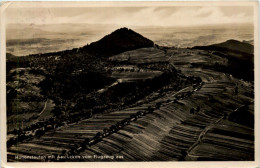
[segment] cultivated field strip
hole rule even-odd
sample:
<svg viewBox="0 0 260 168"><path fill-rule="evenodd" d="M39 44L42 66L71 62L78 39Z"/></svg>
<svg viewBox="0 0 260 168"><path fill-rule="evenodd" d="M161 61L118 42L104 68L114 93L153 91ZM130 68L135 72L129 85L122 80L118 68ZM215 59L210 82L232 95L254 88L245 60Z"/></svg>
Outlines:
<svg viewBox="0 0 260 168"><path fill-rule="evenodd" d="M108 155L115 154L124 156L124 161L139 160L185 160L192 160L190 151L194 151L192 147L194 143L196 147L199 143L200 145L201 137L203 142L208 137L200 134L204 131L206 135L210 129L214 129L223 119L224 113L231 113L234 109L230 108L230 105L238 107L241 106L240 101L228 101L219 106L213 105L214 101L212 99L209 89L213 90L212 94L217 95L213 99L217 98L219 94L222 95L223 91L227 86L227 83L210 83L204 85L200 91L204 97L208 95L211 101L206 102L203 106L200 112L194 115L189 114L189 107L201 105L199 93L197 93L186 99L179 101L186 105L180 105L173 103L169 103L163 106L158 110L148 116L141 118L125 127L117 133L115 133L105 138L97 144L91 147L81 154L89 154L89 149L97 155ZM241 141L237 140L234 147L237 147L237 152L248 152L243 149L249 148L247 149L253 148L253 141L248 140L247 144ZM225 92L226 96L232 96L232 94ZM117 150L106 150L108 149L112 149L115 145ZM234 129L240 128L241 126L237 124ZM230 156L230 158L235 158L234 156ZM105 145L107 149L103 149ZM224 158L219 157L220 160ZM230 137L234 139L236 137ZM216 145L213 142L212 145ZM230 155L234 155L231 152Z"/></svg>
<svg viewBox="0 0 260 168"><path fill-rule="evenodd" d="M139 63L137 64L144 63L155 62L166 61L168 58L169 57L165 57L165 53L162 50L151 47L152 48L143 48L135 50L124 52L120 54L113 56L109 58L110 60L127 61L131 62L132 63ZM141 58L143 59L140 59Z"/></svg>
<svg viewBox="0 0 260 168"><path fill-rule="evenodd" d="M118 111L111 112L107 114L100 114L74 124L47 133L39 139L35 138L30 141L19 144L8 149L9 156L16 155L19 150L18 155L62 154L62 151L69 149L72 146L83 142L85 138L91 138L104 129L116 124L118 122L141 110L147 110L148 106L155 106L156 103L161 102L160 108L133 121L116 132L103 137L101 141L88 147L78 155L117 155L125 157L119 161L160 161L165 160L169 161L186 160L227 160L252 159L254 151L254 129L229 121L227 116L242 106L244 101L253 102L253 98L244 93L252 91L252 85L222 73L204 69L190 69L188 57L193 57L196 55L190 55L186 57L187 62L182 61L182 65L176 65L177 69L181 70L184 75L189 76L197 76L201 77L204 83L201 88L185 88L178 92L169 92L163 97L151 102L134 107ZM178 61L181 62L183 56L179 55L171 58L173 64ZM234 89L238 85L239 91L236 95ZM83 161L96 161L92 159L83 159ZM249 105L250 109L253 114L253 106ZM201 59L207 60L206 56L201 56ZM188 96L178 97L181 95L190 95ZM112 161L108 159L102 161Z"/></svg>
<svg viewBox="0 0 260 168"><path fill-rule="evenodd" d="M13 155L14 153L17 155L44 155L56 155L60 154L64 150L69 150L74 144L81 143L87 138L91 138L95 136L97 132L102 132L104 128L108 128L112 125L115 125L117 122L129 117L132 114L134 114L138 111L143 110L147 110L148 106L154 106L155 102L151 102L149 103L134 107L120 111L115 111L108 114L98 114L94 116L90 119L87 119L75 124L76 123L48 132L39 138L35 138L27 142L22 143L12 147L8 149L9 155ZM151 139L153 135L157 137L157 132L165 132L165 130L169 130L169 125L165 128L167 122L179 122L184 120L185 117L183 112L175 113L172 112L171 108L180 110L180 107L169 104L156 112L153 115L149 114L139 119L131 124L122 131L121 136L126 137L131 137L136 134L140 133L143 129L149 130L147 127L151 121L156 125L150 125L150 132L151 133L147 132L146 138ZM178 94L188 91L192 89L183 89L182 92L178 92ZM108 137L113 139L118 134L113 134ZM169 100L173 100L175 96L171 96L171 98L166 98ZM165 124L160 122L161 119L165 120ZM92 149L92 150L98 153L101 151ZM174 91L173 93L170 95L174 95ZM22 153L19 151L23 151ZM188 112L185 113L188 114Z"/></svg>
<svg viewBox="0 0 260 168"><path fill-rule="evenodd" d="M201 139L194 149L189 152L185 159L188 160L252 160L254 157L254 129L246 127L228 120L223 119L216 123L215 123ZM234 111L238 108L245 104L244 102L253 102L254 100L253 97L246 96L253 90L253 84L237 79L225 74L223 75L216 75L216 73L209 70L200 70L192 72L188 69L190 62L186 61L188 62L182 64L187 66L178 66L186 76L191 74L200 76L206 82L209 84L203 86L203 88L199 91L194 93L194 96L199 95L209 95L214 101L214 105L212 106L214 111L220 111L224 112L228 114L233 110ZM220 87L225 88L221 94L217 94L218 89L214 87L217 82ZM249 112L254 113L254 107L253 103L249 107ZM234 87L238 87L239 93L235 94ZM173 57L174 61L180 60L180 57ZM208 113L205 115L216 116L220 115L216 113L213 115ZM212 75L214 75L213 80L208 81ZM210 103L210 101L206 102L203 102L204 105ZM206 55L203 60L208 59ZM182 61L184 62L182 58L181 56ZM214 94L214 97L211 95Z"/></svg>
<svg viewBox="0 0 260 168"><path fill-rule="evenodd" d="M217 124L209 131L205 137L203 137L199 145L198 145L188 154L187 159L192 160L252 160L254 157L254 130L229 121L227 120L223 120Z"/></svg>
<svg viewBox="0 0 260 168"><path fill-rule="evenodd" d="M117 152L113 150L112 154L121 154L125 156L124 160L211 160L230 160L251 159L254 151L254 140L249 135L253 136L253 130L246 127L248 135L244 139L232 134L227 135L212 133L215 128L221 128L226 126L222 123L232 123L224 118L225 114L229 114L241 106L245 100L253 102L253 98L240 94L248 91L248 87L240 88L240 93L234 96L234 87L240 82L232 77L208 70L204 71L199 70L197 71L188 71L187 75L192 72L192 75L205 76L205 84L202 89L194 93L191 97L178 101L184 104L183 106L170 103L160 108L159 110L150 115L154 116L142 124L143 127L134 127L134 123L132 123L115 134L103 139L100 143L91 147L98 151L98 154L111 154L111 152L102 149L103 146L111 147L116 144L118 148ZM229 131L245 134L242 130L240 124L233 123L228 126ZM203 105L200 112L194 115L187 114L188 108L198 105ZM149 127L154 130L153 134L149 134ZM123 130L127 136L119 136ZM205 144L212 147L205 149ZM186 72L182 65L182 70L185 75ZM203 153L207 153L208 157L204 157ZM155 127L162 124L165 127ZM219 149L215 151L216 144ZM143 121L141 119L136 122ZM148 134L150 136L144 136ZM214 150L209 150L213 148Z"/></svg>
<svg viewBox="0 0 260 168"><path fill-rule="evenodd" d="M46 150L45 153L59 154L59 150L58 149L63 150L66 145L69 149L71 143L72 144L76 143L83 142L85 138L91 138L98 132L102 132L104 128L108 128L112 125L116 124L117 122L122 120L125 118L129 117L129 116L137 111L127 110L129 111L123 111L120 116L120 112L102 115L96 115L95 118L85 120L78 122L80 123L70 125L66 127L61 128L54 131L46 132L46 134L45 135L40 137L39 139L35 138L29 142L24 143L20 144L16 147L15 146L11 147L9 151L15 151L13 152L22 151L27 151L27 150L22 150L18 147L22 147L20 148L25 149L28 147L28 150L33 151L35 149L35 153L40 152L37 154L43 154L37 149L40 148L45 148L41 146L46 146ZM48 148L51 145L57 149L56 151L49 151ZM36 144L32 146L31 144Z"/></svg>

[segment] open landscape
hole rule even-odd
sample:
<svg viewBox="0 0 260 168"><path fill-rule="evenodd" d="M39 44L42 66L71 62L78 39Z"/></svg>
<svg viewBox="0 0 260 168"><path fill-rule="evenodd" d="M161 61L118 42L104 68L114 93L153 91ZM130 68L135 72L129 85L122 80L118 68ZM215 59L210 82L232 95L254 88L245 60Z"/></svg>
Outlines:
<svg viewBox="0 0 260 168"><path fill-rule="evenodd" d="M6 34L7 42L7 52L19 56L24 56L32 54L61 51L81 47L94 41L98 41L104 36L119 28L119 25L93 24L60 24L46 25L24 24L11 24L7 26ZM236 39L240 41L244 40L252 43L253 35L254 32L252 24L241 24L234 26L230 24L223 24L225 25L213 26L204 26L182 27L139 26L131 26L131 29L139 33L148 38L157 44L163 46L183 48L201 45L208 45L222 42L231 39Z"/></svg>
<svg viewBox="0 0 260 168"><path fill-rule="evenodd" d="M191 31L187 27L178 33L180 29L151 27L152 28L137 26L133 29L123 27L109 26L95 30L91 24L84 34L83 25L75 25L69 37L68 29L71 25L59 25L61 32L51 32L52 26L41 26L26 27L29 33L26 38L17 40L14 36L19 37L19 32L14 24L10 24L8 30L10 34L7 43L6 64L7 134L7 162L61 162L130 161L255 161L255 121L254 62L253 27L247 24L236 29L225 26L207 26L203 29L199 26ZM204 31L204 37L197 34Z"/></svg>
<svg viewBox="0 0 260 168"><path fill-rule="evenodd" d="M117 160L125 161L142 160L148 161L173 160L254 160L254 87L253 78L248 74L246 79L243 73L235 74L229 65L238 62L231 62L233 55L225 55L219 51L196 49L175 48L163 47L154 44L144 37L141 41L134 43L134 45L149 45L142 48L118 53L110 48L105 48L113 53L97 61L93 55L88 57L87 52L92 50L92 45L69 51L24 57L21 66L26 63L31 65L9 70L10 80L7 84L8 88L7 94L10 106L8 106L8 161L38 161L68 161L70 156L118 156ZM127 28L122 28L107 36L94 44L101 47L103 41L113 38L120 38L122 33L137 39L140 35ZM63 88L67 90L81 80L82 75L94 81L102 80L99 87L91 85L87 88L78 88L83 86L78 86L70 93L57 90ZM248 55L250 58L246 69L253 74L252 55L253 46L234 40L231 44L249 47ZM95 71L99 76L88 75L84 66L84 59L91 59L95 64ZM67 78L60 80L56 71L52 73L48 68L52 69L63 68L70 72ZM70 160L75 161L91 161L100 160L100 158L86 158L81 157ZM46 156L38 159L24 159L23 155ZM227 50L230 42L224 42L224 46ZM14 55L10 60L10 64L17 59ZM66 65L71 63L76 64L70 69ZM128 50L123 47L117 45L116 49ZM110 157L103 161L114 161ZM65 81L71 78L76 81ZM59 73L67 73L64 69ZM62 61L62 67L58 66ZM227 150L233 150L227 154ZM98 67L101 63L103 67ZM73 82L69 86L68 82ZM233 51L237 53L242 51ZM98 69L102 68L102 72Z"/></svg>

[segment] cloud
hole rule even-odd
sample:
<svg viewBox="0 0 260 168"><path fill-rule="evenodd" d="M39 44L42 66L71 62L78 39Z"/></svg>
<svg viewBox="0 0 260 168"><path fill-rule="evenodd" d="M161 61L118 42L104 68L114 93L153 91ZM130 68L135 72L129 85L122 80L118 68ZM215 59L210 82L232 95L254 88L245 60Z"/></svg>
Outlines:
<svg viewBox="0 0 260 168"><path fill-rule="evenodd" d="M229 6L231 7L205 6L201 7L197 6L192 6L180 7L175 6L171 7L109 7L95 7L73 8L12 8L7 10L7 23L51 24L68 23L78 23L101 24L115 24L125 26L131 25L140 26L193 26L204 25L227 24L253 23L253 7L243 7Z"/></svg>

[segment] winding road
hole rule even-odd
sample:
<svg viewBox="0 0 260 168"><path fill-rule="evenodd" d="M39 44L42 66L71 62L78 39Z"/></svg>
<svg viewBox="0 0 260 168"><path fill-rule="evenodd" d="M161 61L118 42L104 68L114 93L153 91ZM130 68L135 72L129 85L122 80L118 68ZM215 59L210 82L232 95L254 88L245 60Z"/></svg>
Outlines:
<svg viewBox="0 0 260 168"><path fill-rule="evenodd" d="M44 112L47 106L47 104L48 98L45 102L44 107L42 110L38 115L39 116Z"/></svg>

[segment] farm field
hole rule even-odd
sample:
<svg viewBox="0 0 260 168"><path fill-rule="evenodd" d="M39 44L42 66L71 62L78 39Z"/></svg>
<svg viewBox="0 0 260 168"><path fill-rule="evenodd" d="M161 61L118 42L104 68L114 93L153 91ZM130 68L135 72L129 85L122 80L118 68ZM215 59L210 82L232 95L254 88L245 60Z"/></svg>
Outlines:
<svg viewBox="0 0 260 168"><path fill-rule="evenodd" d="M37 85L46 78L40 74L33 74L31 68L17 68L10 71L8 78L12 78L12 81L7 83L7 92L11 96L7 98L13 101L8 102L10 103L7 120L8 125L7 127L7 131L10 132L21 127L25 128L30 126L41 120L47 119L53 116L51 112L54 106L53 101L45 99L41 92L41 88Z"/></svg>
<svg viewBox="0 0 260 168"><path fill-rule="evenodd" d="M167 60L167 57L165 57L164 51L161 50L157 48L151 47L149 48L143 48L135 50L127 51L111 57L109 59L113 61L113 60L120 61L127 61L130 63L136 63L136 64L156 62L162 62Z"/></svg>
<svg viewBox="0 0 260 168"><path fill-rule="evenodd" d="M215 101L213 105L210 101L215 100L209 97L215 94L220 94L226 87L227 83L223 84L214 84L210 85L204 84L202 88L189 98L179 101L185 105L181 105L171 103L164 105L149 116L141 118L127 126L115 134L103 139L100 143L90 147L90 149L82 153L84 155L91 155L94 151L94 154L107 155L115 154L124 156L124 160L130 161L133 160L143 160L147 161L156 160L202 160L211 159L226 160L224 159L235 160L238 158L243 159L248 159L253 158L253 152L254 142L252 138L253 130L231 122L224 119L225 113L230 114L233 108L241 106L240 102L235 100L230 102L225 102L225 104L220 104L217 108ZM226 148L223 143L218 143L217 147L213 142L208 140L213 133L207 133L215 128L222 129L225 127L222 120L229 124L226 129L231 132L237 132L244 136L244 138L239 138L233 135L214 134L219 136L219 142L227 140L233 146L229 148L233 149L232 147L238 147L234 153L226 153ZM199 104L201 107L201 111L195 114L190 114L189 108L193 107L197 107ZM210 148L203 148L203 144L207 142L209 146L214 146L219 149L216 151ZM197 101L205 98L209 98L209 102L201 106L201 102ZM219 89L219 91L213 92L207 91L208 88ZM211 154L204 156L202 152L207 152ZM238 140L230 142L230 138ZM202 92L205 96L201 96ZM208 96L204 94L208 92ZM243 131L244 129L248 131Z"/></svg>
<svg viewBox="0 0 260 168"><path fill-rule="evenodd" d="M251 125L242 121L238 114L247 107L247 112L254 116L254 98L252 94L254 87L253 83L236 78L229 74L199 67L193 67L191 63L203 63L211 66L214 62L225 65L226 59L216 55L210 54L205 51L190 49L169 49L165 52L155 48L144 48L125 52L109 58L113 61L128 61L131 63L150 63L154 62L167 61L176 68L180 75L187 77L200 77L202 81L196 84L190 84L176 91L170 89L161 94L160 91L155 91L146 97L157 95L156 99L147 102L140 100L141 103L132 106L121 110L116 110L105 113L98 113L87 119L72 123L47 132L40 137L35 137L8 148L8 161L15 161L15 156L32 155L44 155L65 156L57 160L41 158L37 161L67 161L69 156L68 152L73 148L77 148L82 144L87 144L86 139L98 138L101 134L105 134L101 139L85 148L77 150L74 154L81 156L119 156L119 158L109 158L100 159L100 157L94 158L77 158L70 161L113 161L116 159L119 161L164 161L203 160L254 160L254 127ZM117 69L111 74L114 78L128 81L155 77L161 75L162 71L140 69L131 71L127 68L120 73ZM128 118L127 124L112 133L106 133L106 130ZM142 115L131 117L139 112L144 114ZM148 112L151 107L155 110ZM25 161L35 161L29 159Z"/></svg>
<svg viewBox="0 0 260 168"><path fill-rule="evenodd" d="M126 81L135 81L148 79L152 79L157 76L159 76L163 73L159 71L147 71L145 72L113 72L112 77L116 78L117 79L121 82Z"/></svg>

